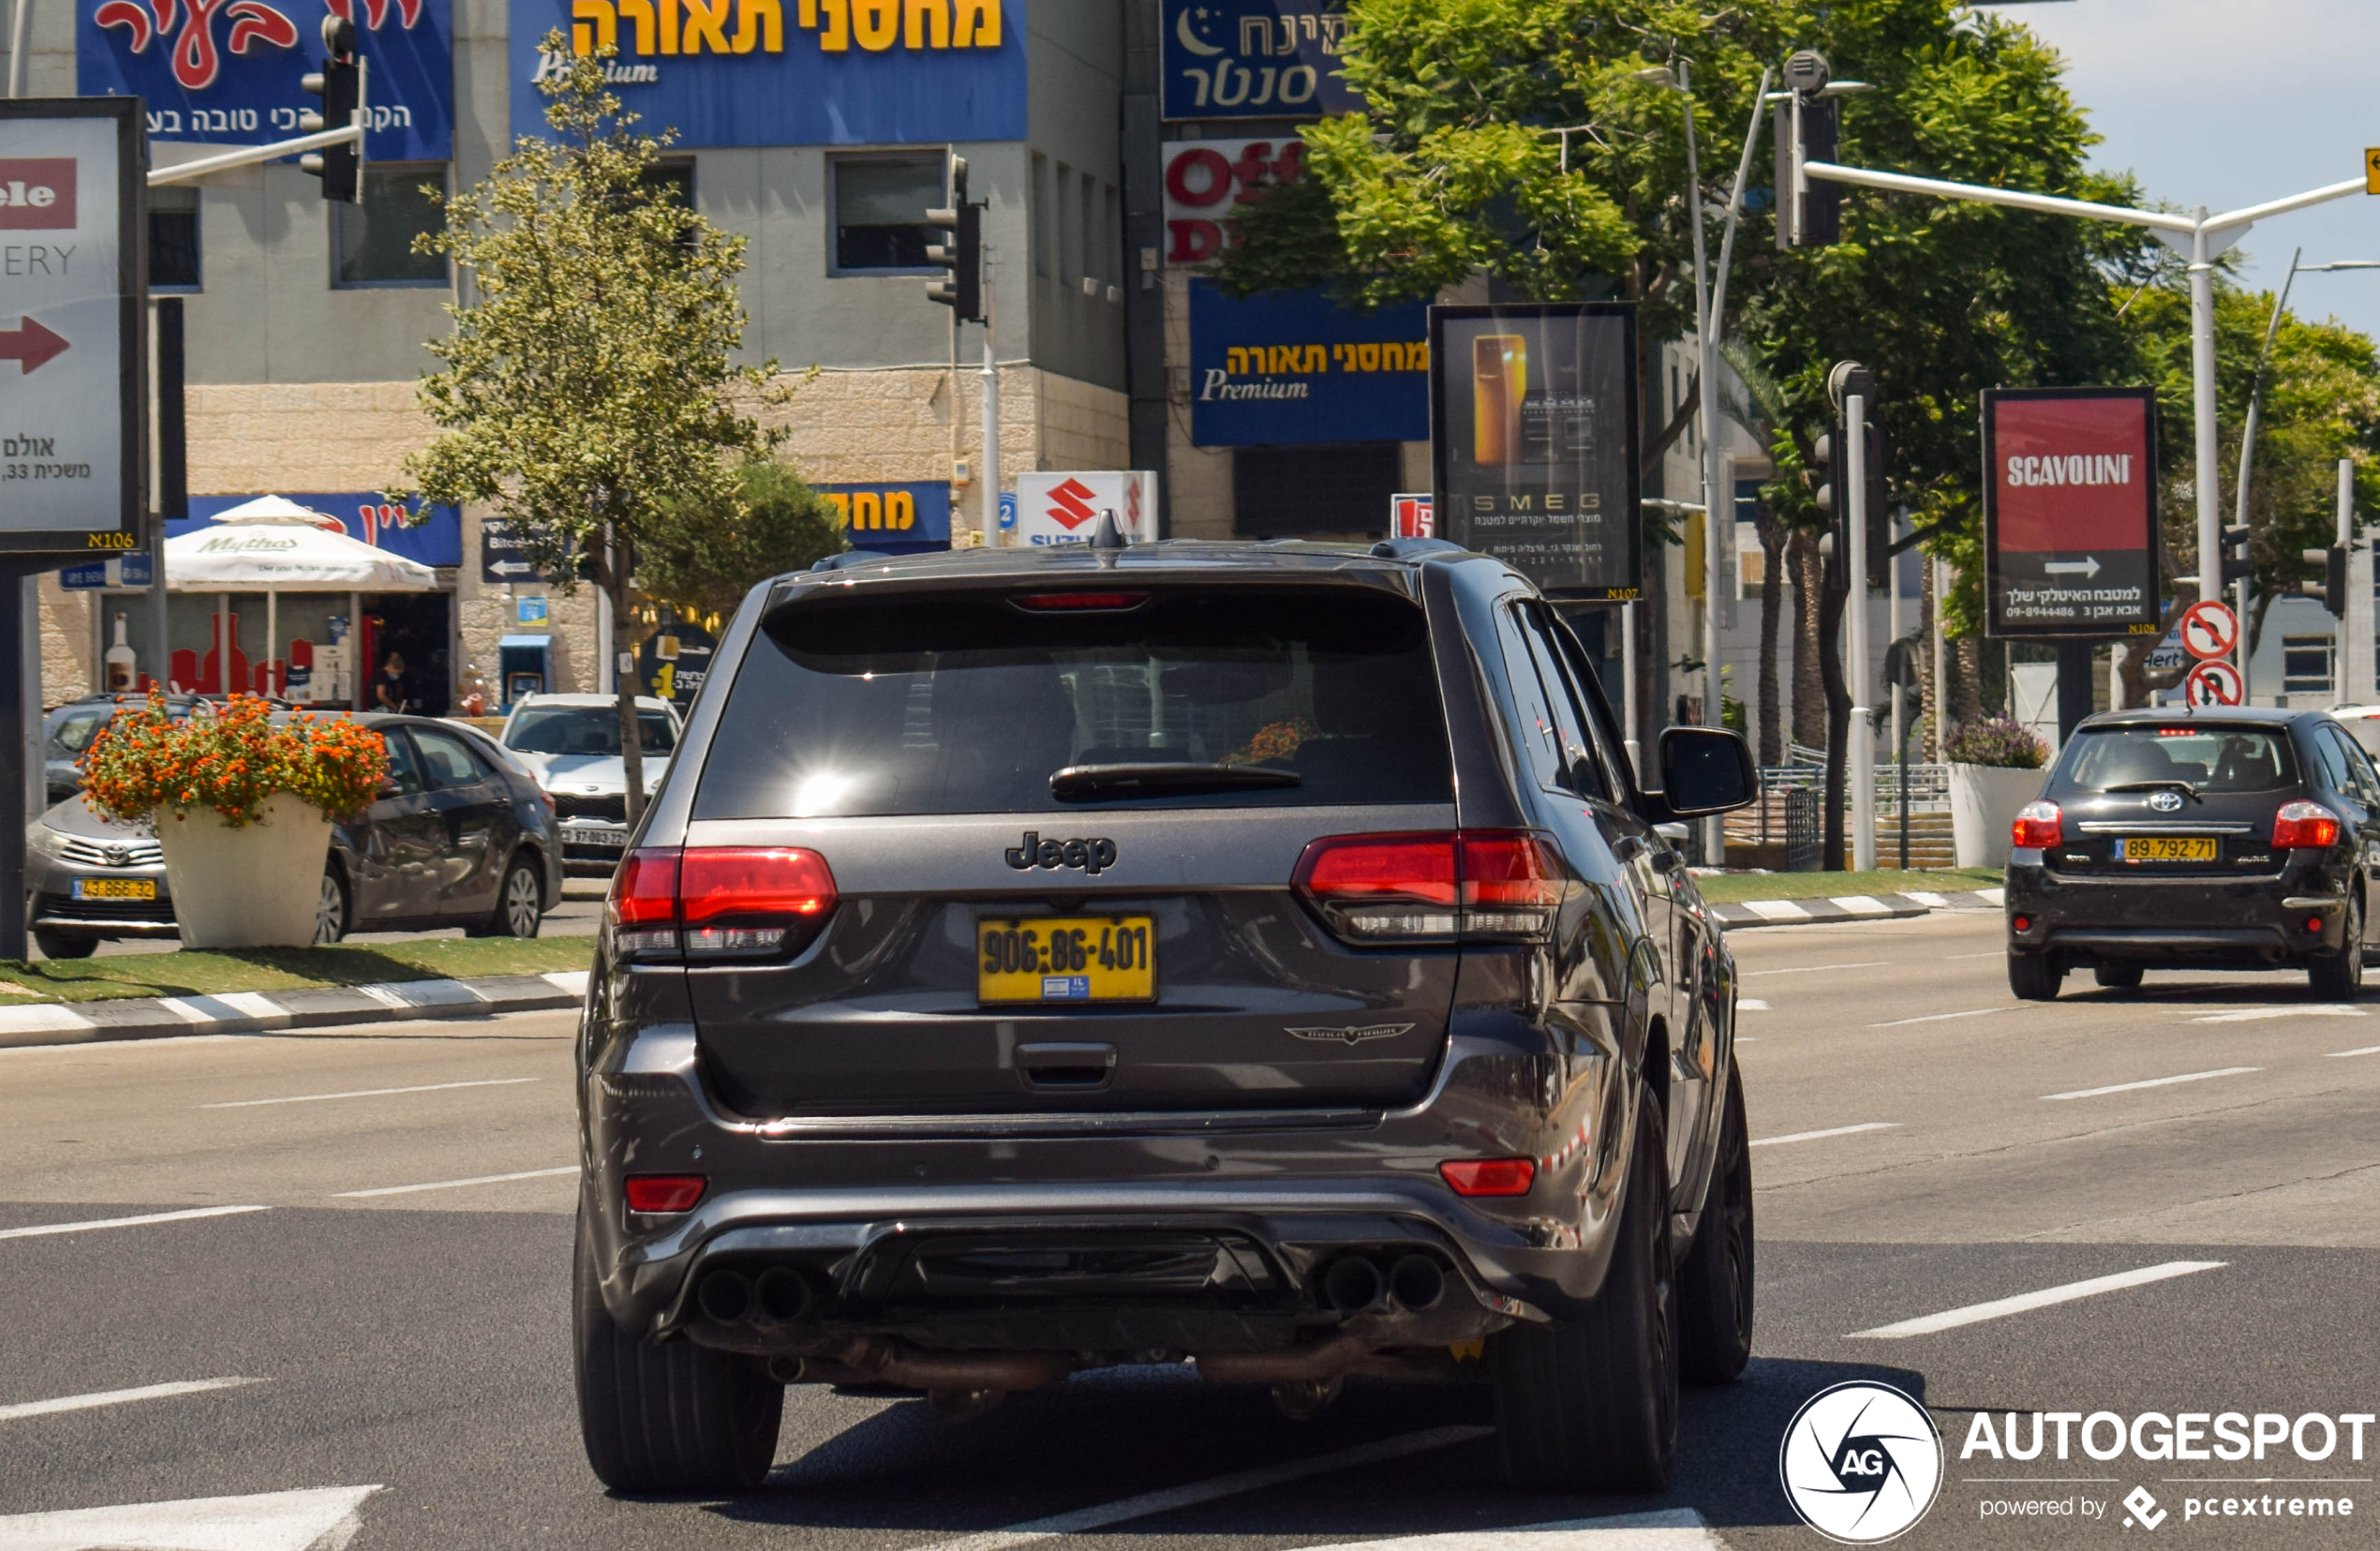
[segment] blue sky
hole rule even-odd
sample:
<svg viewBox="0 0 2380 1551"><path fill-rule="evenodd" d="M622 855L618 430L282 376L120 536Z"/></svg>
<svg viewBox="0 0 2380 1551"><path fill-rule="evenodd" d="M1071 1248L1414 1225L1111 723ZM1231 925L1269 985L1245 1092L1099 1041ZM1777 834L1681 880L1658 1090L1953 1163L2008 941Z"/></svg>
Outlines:
<svg viewBox="0 0 2380 1551"><path fill-rule="evenodd" d="M2096 166L2137 172L2148 194L2183 207L2237 208L2361 175L2364 147L2380 145L2380 97L2373 79L2380 59L2380 0L2048 0L1990 7L2030 25L2068 58L2068 83L2105 142L2093 154ZM2285 271L2292 248L2302 243L2306 264L2339 259L2380 259L2380 198L2358 195L2258 224L2244 240L2246 283L2268 288ZM2331 317L2380 337L2380 271L2298 276L2291 299L2293 313Z"/></svg>

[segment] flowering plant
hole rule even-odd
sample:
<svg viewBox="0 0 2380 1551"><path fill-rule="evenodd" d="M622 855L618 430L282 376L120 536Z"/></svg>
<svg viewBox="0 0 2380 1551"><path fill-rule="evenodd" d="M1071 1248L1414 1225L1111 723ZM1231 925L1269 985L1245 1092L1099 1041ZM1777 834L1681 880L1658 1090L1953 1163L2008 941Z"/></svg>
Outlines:
<svg viewBox="0 0 2380 1551"><path fill-rule="evenodd" d="M169 715L162 697L153 694L145 708L124 708L101 729L79 762L86 781L86 800L95 811L118 821L138 822L163 811L212 807L231 828L255 823L267 798L284 790L336 819L358 813L375 798L387 776L389 760L383 737L343 717L328 720L302 712L276 723L269 702L252 695L236 695L219 708L177 720Z"/></svg>
<svg viewBox="0 0 2380 1551"><path fill-rule="evenodd" d="M2038 768L2046 762L2047 749L2043 740L2027 727L2008 717L1995 717L1959 725L1947 741L1945 752L1948 762L2009 768Z"/></svg>

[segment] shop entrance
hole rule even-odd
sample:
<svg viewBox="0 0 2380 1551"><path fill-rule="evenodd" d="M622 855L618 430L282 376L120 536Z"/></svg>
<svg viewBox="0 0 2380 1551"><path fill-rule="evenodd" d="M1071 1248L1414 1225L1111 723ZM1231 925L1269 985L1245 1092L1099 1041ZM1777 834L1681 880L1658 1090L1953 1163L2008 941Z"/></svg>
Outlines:
<svg viewBox="0 0 2380 1551"><path fill-rule="evenodd" d="M363 706L367 710L401 709L415 714L442 717L450 712L452 687L452 595L444 592L366 594L363 599Z"/></svg>

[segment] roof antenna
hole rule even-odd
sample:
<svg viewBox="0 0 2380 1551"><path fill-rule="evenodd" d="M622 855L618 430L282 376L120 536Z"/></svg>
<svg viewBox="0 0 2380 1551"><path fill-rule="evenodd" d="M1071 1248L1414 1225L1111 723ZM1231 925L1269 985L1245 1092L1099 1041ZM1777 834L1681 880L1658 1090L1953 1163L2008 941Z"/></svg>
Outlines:
<svg viewBox="0 0 2380 1551"><path fill-rule="evenodd" d="M1129 542L1117 524L1114 510L1102 509L1098 525L1088 542L1093 550L1121 550L1127 547Z"/></svg>

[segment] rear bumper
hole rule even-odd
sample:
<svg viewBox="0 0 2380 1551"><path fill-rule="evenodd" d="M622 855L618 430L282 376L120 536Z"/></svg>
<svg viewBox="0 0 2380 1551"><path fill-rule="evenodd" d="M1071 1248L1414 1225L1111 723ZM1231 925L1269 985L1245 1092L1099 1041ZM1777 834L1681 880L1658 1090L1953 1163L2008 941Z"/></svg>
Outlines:
<svg viewBox="0 0 2380 1551"><path fill-rule="evenodd" d="M2011 949L2049 953L2068 963L2138 962L2183 967L2267 967L2333 955L2342 949L2353 875L2327 856L2295 858L2278 873L2255 878L2175 877L2075 878L2041 865L2039 851L2014 851L2006 873L2004 912Z"/></svg>

